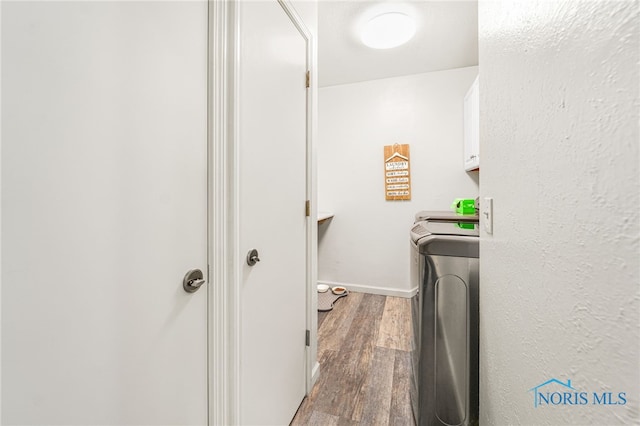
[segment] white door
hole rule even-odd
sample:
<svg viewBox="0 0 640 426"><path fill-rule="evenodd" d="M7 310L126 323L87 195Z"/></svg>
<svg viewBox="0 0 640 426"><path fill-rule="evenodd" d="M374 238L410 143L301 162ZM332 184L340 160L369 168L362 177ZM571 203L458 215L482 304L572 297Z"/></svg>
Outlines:
<svg viewBox="0 0 640 426"><path fill-rule="evenodd" d="M121 425L130 424L207 424L206 316L207 285L191 295L182 290L183 275L192 267L206 271L206 217L207 2L2 2L2 423L7 424Z"/></svg>
<svg viewBox="0 0 640 426"><path fill-rule="evenodd" d="M240 244L241 254L253 249L258 250L260 261L252 267L245 263L242 270L241 311L241 396L240 407L242 424L289 424L305 394L306 258L306 230L305 201L306 197L307 93L305 81L307 66L307 42L279 3L274 0L263 2L241 2L239 6L241 35L240 46L239 112Z"/></svg>

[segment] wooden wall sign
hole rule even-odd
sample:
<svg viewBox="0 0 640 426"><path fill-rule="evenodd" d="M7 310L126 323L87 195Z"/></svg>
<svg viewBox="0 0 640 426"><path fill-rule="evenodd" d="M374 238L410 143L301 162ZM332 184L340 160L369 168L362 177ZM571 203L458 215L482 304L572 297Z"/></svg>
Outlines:
<svg viewBox="0 0 640 426"><path fill-rule="evenodd" d="M411 200L410 161L409 144L395 144L393 145L384 146L385 190L385 198L392 201L399 200Z"/></svg>

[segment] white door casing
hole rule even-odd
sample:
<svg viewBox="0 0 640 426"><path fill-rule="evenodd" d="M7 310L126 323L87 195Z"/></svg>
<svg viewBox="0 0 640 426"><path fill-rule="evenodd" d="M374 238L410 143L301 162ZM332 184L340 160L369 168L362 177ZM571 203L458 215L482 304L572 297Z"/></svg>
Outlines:
<svg viewBox="0 0 640 426"><path fill-rule="evenodd" d="M308 230L313 222L305 215L305 202L308 197L308 146L306 73L308 69L309 38L292 18L290 8L283 2L238 2L238 18L240 25L237 105L238 193L238 258L242 259L250 249L257 249L261 261L252 267L241 260L239 265L240 373L240 423L245 424L286 424L291 420L304 396L306 388L306 357L305 332L307 328L308 250Z"/></svg>
<svg viewBox="0 0 640 426"><path fill-rule="evenodd" d="M206 313L207 285L192 295L182 291L182 277L192 267L206 271L207 133L207 2L2 2L2 256L3 422L7 424L204 424L207 420Z"/></svg>

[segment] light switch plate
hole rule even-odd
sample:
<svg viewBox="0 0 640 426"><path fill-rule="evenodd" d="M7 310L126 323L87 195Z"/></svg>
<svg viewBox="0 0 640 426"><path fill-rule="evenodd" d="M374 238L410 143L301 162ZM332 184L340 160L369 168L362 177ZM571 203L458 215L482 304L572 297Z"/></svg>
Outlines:
<svg viewBox="0 0 640 426"><path fill-rule="evenodd" d="M484 227L485 231L489 234L493 234L493 198L489 197L485 197L482 206L482 211Z"/></svg>

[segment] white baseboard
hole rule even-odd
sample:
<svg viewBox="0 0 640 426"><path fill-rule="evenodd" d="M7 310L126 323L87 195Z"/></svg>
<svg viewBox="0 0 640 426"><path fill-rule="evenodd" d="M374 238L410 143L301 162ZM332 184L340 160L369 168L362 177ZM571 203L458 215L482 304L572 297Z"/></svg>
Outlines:
<svg viewBox="0 0 640 426"><path fill-rule="evenodd" d="M345 283L329 281L318 280L317 284L327 284L329 287L340 286L344 287L351 291L396 297L411 298L417 294L417 287L409 290L403 290L385 287L376 287L358 284Z"/></svg>
<svg viewBox="0 0 640 426"><path fill-rule="evenodd" d="M316 362L312 370L311 384L311 388L313 388L313 387L318 380L320 375L320 366L319 362Z"/></svg>

